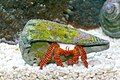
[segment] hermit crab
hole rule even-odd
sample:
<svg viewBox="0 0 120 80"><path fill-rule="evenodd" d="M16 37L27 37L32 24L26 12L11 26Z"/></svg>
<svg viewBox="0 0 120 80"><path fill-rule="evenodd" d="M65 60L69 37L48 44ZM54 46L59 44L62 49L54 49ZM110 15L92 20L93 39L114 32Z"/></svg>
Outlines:
<svg viewBox="0 0 120 80"><path fill-rule="evenodd" d="M64 66L62 62L65 61L68 65L72 65L77 63L80 56L83 64L87 69L88 65L87 58L87 53L101 51L109 48L109 42L105 40L101 39L97 37L84 32L77 29L73 28L69 25L62 24L46 20L34 19L29 21L28 22L25 26L21 34L20 35L20 39L19 43L20 49L21 50L23 59L30 65L37 64L39 65L41 69L48 63L51 62L57 62L55 63L59 66ZM61 48L61 44L67 45L65 49ZM70 49L68 45L74 45L74 48L72 49Z"/></svg>

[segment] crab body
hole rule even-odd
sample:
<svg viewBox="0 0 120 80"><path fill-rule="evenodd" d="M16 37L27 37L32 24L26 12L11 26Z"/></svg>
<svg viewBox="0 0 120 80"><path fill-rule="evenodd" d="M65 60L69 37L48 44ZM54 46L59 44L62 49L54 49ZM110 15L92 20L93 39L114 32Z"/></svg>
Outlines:
<svg viewBox="0 0 120 80"><path fill-rule="evenodd" d="M28 64L32 65L35 63L39 64L41 69L45 65L49 62L56 62L57 65L62 66L63 66L62 62L65 61L67 61L67 64L72 64L70 65L77 63L79 56L81 56L81 59L85 67L88 67L87 58L86 53L94 52L103 50L108 49L109 45L109 42L107 41L94 36L81 31L71 27L68 25L66 25L58 23L45 20L34 19L29 21L28 22L23 30L23 31L20 36L20 41L19 43L23 58ZM75 46L71 51L67 46L66 49L62 49L59 44L59 43L66 44L66 45L69 44L75 45Z"/></svg>

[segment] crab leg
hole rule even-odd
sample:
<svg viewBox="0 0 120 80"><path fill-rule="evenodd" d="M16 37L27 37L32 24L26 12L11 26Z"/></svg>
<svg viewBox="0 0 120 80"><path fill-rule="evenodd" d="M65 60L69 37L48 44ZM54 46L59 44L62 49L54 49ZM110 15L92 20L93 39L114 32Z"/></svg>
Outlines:
<svg viewBox="0 0 120 80"><path fill-rule="evenodd" d="M44 65L46 65L48 61L52 58L52 55L54 55L54 59L57 65L59 66L63 66L62 61L60 58L60 55L64 54L64 50L60 48L60 46L56 43L51 43L49 48L48 49L47 53L45 54L44 58L42 58L39 64L40 65L40 69L42 69Z"/></svg>
<svg viewBox="0 0 120 80"><path fill-rule="evenodd" d="M62 61L60 57L60 54L61 56L63 52L64 54L64 50L59 47L60 48L58 48L55 50L54 59L57 65L59 66L63 66Z"/></svg>
<svg viewBox="0 0 120 80"><path fill-rule="evenodd" d="M83 64L87 69L88 67L87 56L85 51L83 47L79 45L75 46L78 48L79 53L81 57L81 59L83 63Z"/></svg>
<svg viewBox="0 0 120 80"><path fill-rule="evenodd" d="M52 57L53 52L56 46L56 43L51 43L47 51L47 52L42 59L41 58L39 65L41 70L43 67L43 66L47 64L48 62Z"/></svg>

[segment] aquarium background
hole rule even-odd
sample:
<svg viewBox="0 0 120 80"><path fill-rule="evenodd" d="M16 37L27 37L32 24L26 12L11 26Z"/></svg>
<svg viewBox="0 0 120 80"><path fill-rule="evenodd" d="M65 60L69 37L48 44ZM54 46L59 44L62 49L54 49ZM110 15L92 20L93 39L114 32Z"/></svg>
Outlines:
<svg viewBox="0 0 120 80"><path fill-rule="evenodd" d="M101 8L105 0L0 0L0 39L4 39L3 38L9 41L10 40L11 42L11 40L15 41L19 36L20 30L21 32L23 28L28 20L33 19L43 19L55 21L63 23L70 24L77 28L85 28L87 29L99 27L99 20L98 16Z"/></svg>

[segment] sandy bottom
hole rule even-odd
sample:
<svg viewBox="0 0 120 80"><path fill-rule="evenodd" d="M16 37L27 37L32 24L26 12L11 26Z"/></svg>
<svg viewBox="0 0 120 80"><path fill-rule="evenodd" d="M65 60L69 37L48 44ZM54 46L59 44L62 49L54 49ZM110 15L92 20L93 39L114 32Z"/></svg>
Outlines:
<svg viewBox="0 0 120 80"><path fill-rule="evenodd" d="M58 65L52 63L47 65L47 66L42 69L44 70L40 70L38 66L30 66L24 62L23 58L22 60L21 52L20 52L18 44L16 45L11 45L4 43L0 43L0 80L120 80L120 39L113 39L107 36L102 33L101 29L97 29L93 30L87 31L86 32L94 35L106 40L110 41L110 48L104 51L98 52L94 52L87 55L88 57L89 68L87 69L83 66L80 59L78 64L74 64L73 66L69 66L64 63L65 67L64 67L56 66Z"/></svg>

